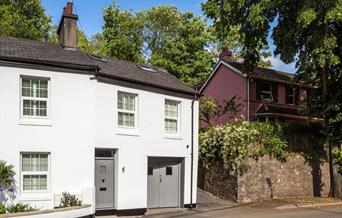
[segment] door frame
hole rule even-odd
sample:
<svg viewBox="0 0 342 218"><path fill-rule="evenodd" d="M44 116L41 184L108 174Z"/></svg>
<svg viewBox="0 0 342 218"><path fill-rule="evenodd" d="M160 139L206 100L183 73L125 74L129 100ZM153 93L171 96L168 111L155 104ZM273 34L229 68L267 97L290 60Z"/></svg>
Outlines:
<svg viewBox="0 0 342 218"><path fill-rule="evenodd" d="M113 210L116 208L117 208L117 173L117 163L118 157L117 159L118 151L119 150L112 148L95 148L94 151L94 178L95 196L95 209L96 211ZM114 165L113 168L114 172L113 173L114 178L113 181L113 207L109 208L97 208L96 205L96 164L96 160L112 160ZM113 157L96 157L95 149L106 150L113 150L114 154Z"/></svg>
<svg viewBox="0 0 342 218"><path fill-rule="evenodd" d="M146 198L147 202L146 200L147 205L146 208L150 208L148 206L148 199L149 195L148 190L148 174L147 174L149 163L149 159L154 159L152 158L175 160L179 161L180 166L179 168L180 172L179 177L179 187L178 204L178 208L184 208L184 197L185 171L185 157L181 157L159 156L147 156L146 175L146 182L147 180L146 187L146 194L147 192Z"/></svg>

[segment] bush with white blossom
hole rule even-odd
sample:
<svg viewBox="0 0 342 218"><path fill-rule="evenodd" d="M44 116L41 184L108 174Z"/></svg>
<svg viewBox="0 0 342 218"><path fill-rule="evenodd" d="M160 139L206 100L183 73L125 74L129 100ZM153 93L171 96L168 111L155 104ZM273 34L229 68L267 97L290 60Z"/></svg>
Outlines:
<svg viewBox="0 0 342 218"><path fill-rule="evenodd" d="M241 173L245 171L249 168L248 162L248 158L256 158L266 155L268 155L279 160L285 160L288 155L287 148L287 142L282 139L282 129L280 125L267 123L243 121L237 121L226 125L214 128L210 128L200 134L200 141L199 152L201 161L204 167L209 168L219 161L223 162L225 168L235 170Z"/></svg>

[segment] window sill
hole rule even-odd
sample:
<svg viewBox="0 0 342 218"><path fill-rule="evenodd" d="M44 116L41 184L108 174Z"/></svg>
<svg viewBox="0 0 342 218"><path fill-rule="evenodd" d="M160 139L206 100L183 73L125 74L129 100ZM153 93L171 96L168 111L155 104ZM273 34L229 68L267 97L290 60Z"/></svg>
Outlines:
<svg viewBox="0 0 342 218"><path fill-rule="evenodd" d="M178 134L165 134L164 137L166 139L181 140L184 138L180 135Z"/></svg>
<svg viewBox="0 0 342 218"><path fill-rule="evenodd" d="M52 124L51 120L41 119L31 119L23 118L19 120L18 124L20 125L37 126L52 126Z"/></svg>
<svg viewBox="0 0 342 218"><path fill-rule="evenodd" d="M138 137L140 136L140 132L138 130L134 129L118 128L116 133L117 135L132 136Z"/></svg>

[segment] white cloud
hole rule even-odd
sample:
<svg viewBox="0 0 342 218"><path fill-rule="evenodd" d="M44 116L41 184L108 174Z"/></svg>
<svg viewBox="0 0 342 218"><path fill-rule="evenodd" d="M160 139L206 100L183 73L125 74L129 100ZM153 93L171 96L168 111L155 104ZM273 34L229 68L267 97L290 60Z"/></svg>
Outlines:
<svg viewBox="0 0 342 218"><path fill-rule="evenodd" d="M266 60L270 61L272 65L272 68L277 70L281 70L285 71L294 72L296 71L295 63L293 62L289 64L286 64L278 58L272 55L271 57L266 58Z"/></svg>

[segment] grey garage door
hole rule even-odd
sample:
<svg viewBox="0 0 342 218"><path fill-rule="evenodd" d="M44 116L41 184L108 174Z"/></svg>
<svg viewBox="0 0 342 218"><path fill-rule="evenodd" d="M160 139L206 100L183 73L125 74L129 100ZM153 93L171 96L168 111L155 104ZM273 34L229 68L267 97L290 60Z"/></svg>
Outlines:
<svg viewBox="0 0 342 218"><path fill-rule="evenodd" d="M167 207L180 207L181 185L181 160L173 158L149 158L148 163L148 198L147 200L148 208Z"/></svg>

